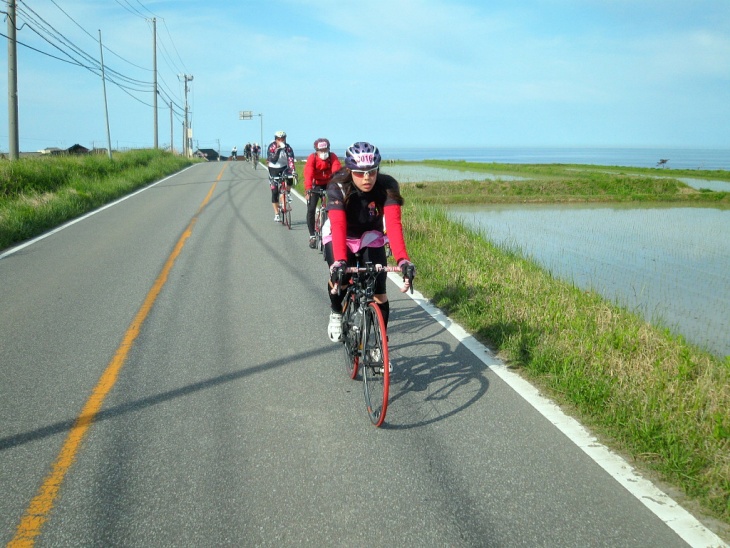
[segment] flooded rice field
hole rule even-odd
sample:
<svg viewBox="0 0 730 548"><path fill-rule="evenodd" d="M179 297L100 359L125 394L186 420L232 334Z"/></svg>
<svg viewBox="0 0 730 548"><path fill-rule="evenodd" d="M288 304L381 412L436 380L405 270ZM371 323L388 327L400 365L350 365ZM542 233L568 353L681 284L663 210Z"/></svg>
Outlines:
<svg viewBox="0 0 730 548"><path fill-rule="evenodd" d="M500 180L507 181L528 180L524 177L479 172L467 171L462 171L444 168L440 168L418 165L381 165L381 171L396 178L400 182L404 183L419 182L451 181L470 180Z"/></svg>
<svg viewBox="0 0 730 548"><path fill-rule="evenodd" d="M730 355L730 210L699 207L667 207L568 205L501 205L497 206L461 206L449 208L452 217L485 234L492 241L519 250L558 277L573 282L577 287L594 290L613 302L639 314L652 324L668 327L688 340L720 357Z"/></svg>

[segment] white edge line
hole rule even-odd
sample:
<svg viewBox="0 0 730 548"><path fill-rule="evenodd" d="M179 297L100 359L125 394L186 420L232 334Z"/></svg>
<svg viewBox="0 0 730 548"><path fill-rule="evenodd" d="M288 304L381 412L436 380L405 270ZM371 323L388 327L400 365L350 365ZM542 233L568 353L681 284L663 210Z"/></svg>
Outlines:
<svg viewBox="0 0 730 548"><path fill-rule="evenodd" d="M655 485L638 474L630 464L603 444L575 419L566 415L555 403L541 395L536 388L517 374L512 372L483 345L459 325L424 298L422 294L415 290L409 296L453 336L566 436L686 542L692 547L714 548L729 547L722 539L704 526L701 522ZM390 273L389 277L400 289L404 288L401 276L396 273Z"/></svg>
<svg viewBox="0 0 730 548"><path fill-rule="evenodd" d="M198 164L194 164L184 169L153 183L147 185L130 194L124 196L116 200L89 212L84 214L53 229L21 244L11 248L0 254L0 260L1 260L31 245L48 237L108 208L112 207L167 180L172 177L193 167Z"/></svg>

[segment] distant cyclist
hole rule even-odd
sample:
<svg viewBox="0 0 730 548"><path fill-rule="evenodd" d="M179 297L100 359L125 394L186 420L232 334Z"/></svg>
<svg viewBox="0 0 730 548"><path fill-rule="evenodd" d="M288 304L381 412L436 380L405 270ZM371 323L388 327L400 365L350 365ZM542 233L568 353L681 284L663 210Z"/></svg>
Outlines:
<svg viewBox="0 0 730 548"><path fill-rule="evenodd" d="M277 131L273 142L268 145L267 152L267 164L270 178L277 177L285 173L295 174L295 157L292 147L286 143L286 133L283 131ZM271 185L272 197L272 204L275 215L274 220L279 222L279 187L272 181Z"/></svg>
<svg viewBox="0 0 730 548"><path fill-rule="evenodd" d="M237 159L237 148L238 147L234 146L231 152L231 157L233 161L236 161Z"/></svg>
<svg viewBox="0 0 730 548"><path fill-rule="evenodd" d="M245 161L250 161L251 159L251 145L250 143L246 143L244 147L244 157Z"/></svg>
<svg viewBox="0 0 730 548"><path fill-rule="evenodd" d="M331 234L324 234L325 258L330 266L329 294L331 307L328 334L331 341L339 341L341 337L341 310L343 295L332 292L334 280L338 279L342 268L355 265L356 259L355 253L361 253L360 263L369 262L386 265L387 261L385 248L384 221L387 221L389 241L393 256L406 279L405 290L409 287L408 277L415 275L415 269L408 256L404 239L401 218L401 209L403 202L398 183L392 176L378 173L381 156L377 148L366 142L356 142L346 150L345 167L334 175L327 188L329 227ZM386 272L381 272L377 278L374 297L380 308L387 328L389 316L389 304L386 292Z"/></svg>
<svg viewBox="0 0 730 548"><path fill-rule="evenodd" d="M325 189L333 174L340 170L342 166L336 154L330 151L330 141L325 138L319 138L314 143L314 152L308 156L303 172L304 177L305 195L307 202L307 213L306 218L310 236L309 243L310 248L316 248L314 224L316 209L321 197L317 194L309 192L314 188L319 189Z"/></svg>

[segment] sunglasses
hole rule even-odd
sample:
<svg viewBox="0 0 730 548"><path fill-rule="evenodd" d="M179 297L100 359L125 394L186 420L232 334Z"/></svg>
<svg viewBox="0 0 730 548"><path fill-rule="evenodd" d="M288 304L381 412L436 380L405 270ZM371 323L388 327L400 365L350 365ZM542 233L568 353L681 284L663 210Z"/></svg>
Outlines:
<svg viewBox="0 0 730 548"><path fill-rule="evenodd" d="M372 168L368 170L350 170L354 177L355 176L359 178L363 178L366 176L374 176L378 173L378 168Z"/></svg>

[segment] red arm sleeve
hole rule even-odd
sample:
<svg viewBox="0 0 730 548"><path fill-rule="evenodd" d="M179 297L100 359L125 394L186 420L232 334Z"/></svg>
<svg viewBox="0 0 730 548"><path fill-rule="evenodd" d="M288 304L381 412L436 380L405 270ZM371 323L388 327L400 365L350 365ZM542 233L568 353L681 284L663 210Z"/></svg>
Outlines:
<svg viewBox="0 0 730 548"><path fill-rule="evenodd" d="M346 239L347 229L346 212L342 210L330 210L328 213L332 237L332 244L334 259L336 261L347 261L347 246Z"/></svg>
<svg viewBox="0 0 730 548"><path fill-rule="evenodd" d="M339 159L336 154L332 153L331 152L332 159L331 168L331 172L333 175L339 171L342 167L341 163Z"/></svg>
<svg viewBox="0 0 730 548"><path fill-rule="evenodd" d="M401 217L401 206L397 205L389 205L384 207L384 214L387 234L393 256L397 263L403 259L410 260L407 253L403 233Z"/></svg>
<svg viewBox="0 0 730 548"><path fill-rule="evenodd" d="M312 181L313 177L314 165L314 155L310 154L307 159L303 172L304 178L304 182L305 190L311 190L313 182Z"/></svg>

